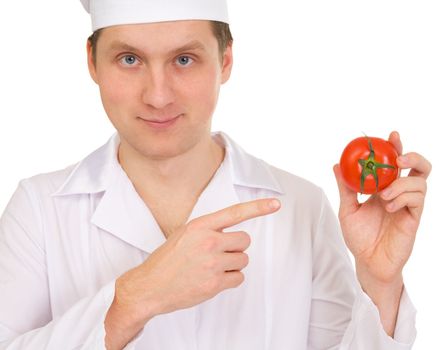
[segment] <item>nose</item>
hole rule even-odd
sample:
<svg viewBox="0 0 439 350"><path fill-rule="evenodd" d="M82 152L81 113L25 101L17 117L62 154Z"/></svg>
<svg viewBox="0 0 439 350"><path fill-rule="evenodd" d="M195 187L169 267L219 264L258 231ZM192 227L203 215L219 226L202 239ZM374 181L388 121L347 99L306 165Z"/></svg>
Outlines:
<svg viewBox="0 0 439 350"><path fill-rule="evenodd" d="M142 101L149 106L158 109L162 109L174 102L174 98L175 96L171 77L167 73L165 67L151 67L148 71L142 94Z"/></svg>

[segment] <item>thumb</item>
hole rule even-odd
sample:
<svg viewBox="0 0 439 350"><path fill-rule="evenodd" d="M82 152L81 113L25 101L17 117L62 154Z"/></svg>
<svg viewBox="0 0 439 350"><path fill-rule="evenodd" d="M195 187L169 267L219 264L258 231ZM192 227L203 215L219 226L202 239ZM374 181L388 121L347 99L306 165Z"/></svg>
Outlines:
<svg viewBox="0 0 439 350"><path fill-rule="evenodd" d="M340 199L339 218L341 219L355 212L360 206L357 196L357 192L351 190L343 181L339 164L335 164L333 168L334 173L337 183L339 191Z"/></svg>

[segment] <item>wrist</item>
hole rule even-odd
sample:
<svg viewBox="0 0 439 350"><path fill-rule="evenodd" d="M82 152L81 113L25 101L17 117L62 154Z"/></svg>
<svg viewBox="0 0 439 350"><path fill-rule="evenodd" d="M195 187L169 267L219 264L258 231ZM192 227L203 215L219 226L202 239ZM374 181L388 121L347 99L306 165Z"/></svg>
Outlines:
<svg viewBox="0 0 439 350"><path fill-rule="evenodd" d="M107 312L104 323L105 331L105 343L108 350L122 349L134 338L141 332L146 323L156 315L153 301L140 304L137 304L128 298L126 292L118 279L116 282L114 297L111 305Z"/></svg>
<svg viewBox="0 0 439 350"><path fill-rule="evenodd" d="M381 279L371 275L367 271L367 270L357 265L357 276L362 289L370 298L377 307L383 328L389 336L393 337L397 319L400 301L404 286L402 274L399 274L390 279Z"/></svg>
<svg viewBox="0 0 439 350"><path fill-rule="evenodd" d="M356 260L356 271L357 277L363 290L369 295L375 295L378 297L381 295L389 297L393 295L397 296L399 298L402 291L403 285L403 280L402 271L397 272L391 276L375 276L366 265L358 263Z"/></svg>
<svg viewBox="0 0 439 350"><path fill-rule="evenodd" d="M142 330L145 325L150 319L143 318L139 318L133 313L118 303L116 297L108 310L104 321L105 335L105 347L109 350L117 350L122 349L136 337Z"/></svg>

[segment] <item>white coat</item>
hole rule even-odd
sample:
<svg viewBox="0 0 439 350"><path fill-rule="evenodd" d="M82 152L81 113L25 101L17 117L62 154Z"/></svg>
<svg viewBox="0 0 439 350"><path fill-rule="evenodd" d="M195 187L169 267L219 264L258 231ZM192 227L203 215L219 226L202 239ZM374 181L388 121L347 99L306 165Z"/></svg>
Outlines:
<svg viewBox="0 0 439 350"><path fill-rule="evenodd" d="M336 218L322 190L309 182L270 165L248 154L223 132L214 132L212 137L226 148L225 159L197 201L188 220L241 202L266 197L278 197L283 207L274 214L249 220L225 231L243 230L251 234L252 242L248 250L249 264L244 270L245 282L237 288L224 291L213 298L194 307L154 317L125 349L154 350L295 350L316 349L395 350L410 349L415 337L415 311L405 291L402 297L394 339L386 335L381 325L376 307L358 286ZM107 143L77 164L62 170L22 180L4 212L0 224L0 349L105 349L103 320L114 296L115 279L129 269L141 263L166 240L157 223L117 161L119 138L116 132Z"/></svg>

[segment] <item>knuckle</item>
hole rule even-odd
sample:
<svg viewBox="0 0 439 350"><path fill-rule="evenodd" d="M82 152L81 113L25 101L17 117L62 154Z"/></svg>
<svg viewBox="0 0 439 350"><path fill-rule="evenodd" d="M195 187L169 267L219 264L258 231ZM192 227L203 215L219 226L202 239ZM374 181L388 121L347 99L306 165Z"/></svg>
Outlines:
<svg viewBox="0 0 439 350"><path fill-rule="evenodd" d="M411 181L412 181L411 185L410 190L416 192L420 192L424 194L426 193L427 187L427 182L425 178L421 177L411 177Z"/></svg>
<svg viewBox="0 0 439 350"><path fill-rule="evenodd" d="M187 231L191 231L199 229L201 224L199 218L195 218L186 224L186 227Z"/></svg>
<svg viewBox="0 0 439 350"><path fill-rule="evenodd" d="M220 288L220 282L218 278L212 278L205 282L203 286L202 287L202 291L203 291L205 295L209 295L209 296L216 293Z"/></svg>
<svg viewBox="0 0 439 350"><path fill-rule="evenodd" d="M240 285L244 282L245 278L244 274L240 271L235 274L235 276L236 276L234 281L234 285L235 287Z"/></svg>
<svg viewBox="0 0 439 350"><path fill-rule="evenodd" d="M229 214L231 218L234 222L241 221L243 217L243 214L240 206L238 205L230 208Z"/></svg>
<svg viewBox="0 0 439 350"><path fill-rule="evenodd" d="M257 211L261 213L266 212L268 205L267 199L263 199L256 202Z"/></svg>
<svg viewBox="0 0 439 350"><path fill-rule="evenodd" d="M207 251L208 252L212 252L217 250L219 246L219 242L220 243L218 238L212 235L205 237L202 244L203 250Z"/></svg>
<svg viewBox="0 0 439 350"><path fill-rule="evenodd" d="M427 167L427 175L429 175L432 170L432 166L433 167L431 162L427 160L426 159Z"/></svg>
<svg viewBox="0 0 439 350"><path fill-rule="evenodd" d="M423 158L419 153L415 152L410 152L405 155L410 158L413 161L415 161Z"/></svg>
<svg viewBox="0 0 439 350"><path fill-rule="evenodd" d="M244 253L242 253L241 260L242 260L241 265L242 263L242 268L246 267L249 263L249 258L248 254Z"/></svg>
<svg viewBox="0 0 439 350"><path fill-rule="evenodd" d="M242 231L242 238L246 247L249 247L251 243L251 236L246 232Z"/></svg>

